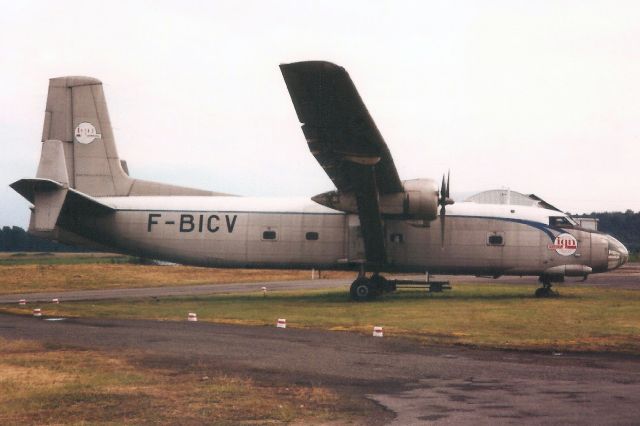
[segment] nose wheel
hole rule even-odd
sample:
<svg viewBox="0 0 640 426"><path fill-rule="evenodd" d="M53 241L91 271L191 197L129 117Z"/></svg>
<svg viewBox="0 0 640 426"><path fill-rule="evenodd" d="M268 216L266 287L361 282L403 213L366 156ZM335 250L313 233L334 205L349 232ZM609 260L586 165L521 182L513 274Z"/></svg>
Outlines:
<svg viewBox="0 0 640 426"><path fill-rule="evenodd" d="M560 294L552 289L552 282L550 277L545 276L541 276L539 279L543 286L537 289L534 294L536 298L541 298L558 297Z"/></svg>

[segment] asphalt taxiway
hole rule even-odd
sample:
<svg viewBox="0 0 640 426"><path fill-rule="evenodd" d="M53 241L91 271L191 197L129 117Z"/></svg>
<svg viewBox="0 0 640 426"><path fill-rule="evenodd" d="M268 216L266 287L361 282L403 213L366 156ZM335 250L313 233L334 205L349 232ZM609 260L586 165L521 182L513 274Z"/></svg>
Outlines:
<svg viewBox="0 0 640 426"><path fill-rule="evenodd" d="M465 348L424 346L414 342L386 337L378 338L352 333L184 322L98 319L73 319L50 321L30 317L0 314L0 336L12 339L31 339L47 343L110 351L135 350L182 365L195 362L227 371L276 378L280 382L328 386L371 398L395 413L395 424L416 424L430 422L450 424L636 424L640 416L640 359L636 357L604 354L583 355L480 350Z"/></svg>

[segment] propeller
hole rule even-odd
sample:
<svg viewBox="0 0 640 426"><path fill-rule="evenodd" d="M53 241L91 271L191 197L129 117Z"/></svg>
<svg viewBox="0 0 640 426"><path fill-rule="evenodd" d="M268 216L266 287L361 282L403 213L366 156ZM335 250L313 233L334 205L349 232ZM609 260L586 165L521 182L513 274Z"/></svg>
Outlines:
<svg viewBox="0 0 640 426"><path fill-rule="evenodd" d="M446 182L445 179L445 175L443 174L441 187L440 187L438 203L440 206L440 214L441 236L441 248L444 248L445 219L446 215L446 206L449 205L454 204L454 202L450 197L450 171L448 171L446 177Z"/></svg>

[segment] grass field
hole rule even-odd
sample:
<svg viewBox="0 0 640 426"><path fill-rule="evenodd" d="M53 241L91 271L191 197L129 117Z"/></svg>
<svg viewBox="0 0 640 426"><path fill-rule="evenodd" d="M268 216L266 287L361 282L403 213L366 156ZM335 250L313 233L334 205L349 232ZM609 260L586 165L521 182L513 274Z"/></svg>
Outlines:
<svg viewBox="0 0 640 426"><path fill-rule="evenodd" d="M150 360L135 354L122 354L114 355L101 352L46 346L26 341L11 341L0 339L0 424L282 424L286 423L315 424L331 421L335 424L347 424L361 420L373 404L361 401L354 403L350 398L325 388L294 385L263 384L250 379L225 374L208 365L183 365L179 371L156 360Z"/></svg>
<svg viewBox="0 0 640 426"><path fill-rule="evenodd" d="M354 331L368 334L375 325L384 326L386 336L402 336L436 344L457 344L504 348L552 350L603 351L640 353L640 291L563 285L561 289L562 297L554 299L536 299L532 297L534 285L478 284L454 283L454 291L436 294L404 290L369 303L357 303L349 301L345 290L270 293L265 299L261 294L226 295L120 301L79 302L40 306L49 315L185 320L187 312L196 312L201 321L272 326L277 318L287 318L289 326ZM309 279L310 271L230 270L175 266L99 263L79 263L75 264L33 264L0 266L0 293L20 293L85 289L114 288ZM0 305L0 311L28 314L34 306L24 307ZM323 278L351 278L355 274L347 272L323 272Z"/></svg>
<svg viewBox="0 0 640 426"><path fill-rule="evenodd" d="M130 264L99 263L0 265L0 294L21 294L33 292L148 287L247 282L297 280L310 279L310 271L272 270L247 270L206 268L183 266L165 266ZM322 278L331 278L354 277L355 273L347 272L323 271Z"/></svg>
<svg viewBox="0 0 640 426"><path fill-rule="evenodd" d="M44 252L0 252L0 266L21 265L51 265L74 264L99 264L108 263L112 264L131 263L139 263L140 259L134 257L110 253L66 253L62 252L58 253Z"/></svg>
<svg viewBox="0 0 640 426"><path fill-rule="evenodd" d="M563 288L561 297L552 299L537 299L531 296L532 288L528 286L501 284L455 284L453 291L439 294L428 294L415 291L401 291L372 302L360 303L349 301L345 290L269 293L266 298L259 294L225 295L185 298L162 298L154 300L79 302L40 306L46 315L63 316L138 318L185 321L188 312L196 312L200 321L239 324L274 326L277 318L286 318L288 326L371 333L373 326L384 326L385 336L400 336L428 343L479 346L477 347L566 351L605 351L640 354L640 292L631 290L618 290L568 286ZM29 314L31 310L13 305L3 309L10 312Z"/></svg>

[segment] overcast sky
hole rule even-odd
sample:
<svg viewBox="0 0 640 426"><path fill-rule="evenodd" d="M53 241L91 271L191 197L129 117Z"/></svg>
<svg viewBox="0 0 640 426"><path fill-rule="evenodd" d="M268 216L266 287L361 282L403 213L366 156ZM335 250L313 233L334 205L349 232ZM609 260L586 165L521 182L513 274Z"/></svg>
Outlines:
<svg viewBox="0 0 640 426"><path fill-rule="evenodd" d="M450 168L453 196L502 187L538 195L568 212L640 209L640 181L638 177L640 125L640 2L636 1L359 1L112 1L3 2L0 17L0 184L0 225L27 225L29 204L7 186L16 179L36 175L48 78L66 75L87 75L102 79L120 156L127 160L132 176L244 195L311 196L334 187L308 150L277 64L302 60L329 60L346 67L391 150L402 179L429 177L437 179Z"/></svg>

